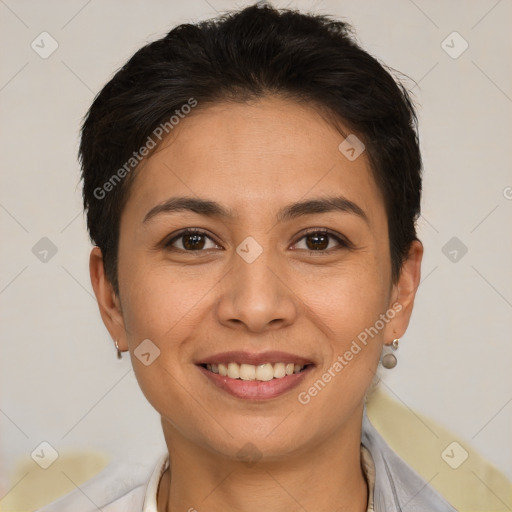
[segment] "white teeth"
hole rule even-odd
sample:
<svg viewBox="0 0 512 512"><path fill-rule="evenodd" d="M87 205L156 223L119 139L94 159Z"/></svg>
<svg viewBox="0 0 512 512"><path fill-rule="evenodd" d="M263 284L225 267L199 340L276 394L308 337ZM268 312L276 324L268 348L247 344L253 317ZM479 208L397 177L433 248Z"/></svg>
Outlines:
<svg viewBox="0 0 512 512"><path fill-rule="evenodd" d="M273 379L274 375L273 366L269 363L265 363L267 364L258 365L256 368L256 379L262 381L269 381Z"/></svg>
<svg viewBox="0 0 512 512"><path fill-rule="evenodd" d="M285 376L286 375L285 364L283 363L275 363L274 366L274 378L281 378Z"/></svg>
<svg viewBox="0 0 512 512"><path fill-rule="evenodd" d="M227 376L234 379L239 379L247 381L269 381L275 378L282 378L293 374L298 373L304 369L305 365L281 362L272 364L268 363L262 364L257 366L244 363L240 364L232 362L223 364L206 364L207 369L222 376Z"/></svg>
<svg viewBox="0 0 512 512"><path fill-rule="evenodd" d="M245 364L241 364L240 367L239 376L240 374L240 379L245 380L255 380L256 376L256 370L254 366L253 365Z"/></svg>
<svg viewBox="0 0 512 512"><path fill-rule="evenodd" d="M228 366L228 377L235 379L239 378L240 376L240 366L236 363L229 363Z"/></svg>

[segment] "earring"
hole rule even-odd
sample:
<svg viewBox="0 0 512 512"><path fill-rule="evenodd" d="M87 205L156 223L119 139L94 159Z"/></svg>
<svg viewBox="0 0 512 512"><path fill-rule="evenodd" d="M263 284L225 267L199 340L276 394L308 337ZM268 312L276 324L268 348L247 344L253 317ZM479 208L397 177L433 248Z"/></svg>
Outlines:
<svg viewBox="0 0 512 512"><path fill-rule="evenodd" d="M118 346L117 340L115 340L115 345L117 352L117 358L120 359L122 358L122 354Z"/></svg>
<svg viewBox="0 0 512 512"><path fill-rule="evenodd" d="M384 347L383 352L381 356L380 363L384 368L389 369L393 369L397 364L397 357L389 350L396 351L398 348L399 339L394 339L390 346L386 345Z"/></svg>

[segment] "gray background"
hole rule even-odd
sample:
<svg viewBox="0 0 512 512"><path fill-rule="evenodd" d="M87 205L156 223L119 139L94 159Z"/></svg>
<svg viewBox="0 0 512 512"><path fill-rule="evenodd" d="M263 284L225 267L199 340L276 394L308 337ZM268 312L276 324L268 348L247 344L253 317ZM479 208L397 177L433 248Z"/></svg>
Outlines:
<svg viewBox="0 0 512 512"><path fill-rule="evenodd" d="M164 1L44 1L4 0L0 2L0 34L3 65L0 72L1 156L0 218L2 237L0 296L2 335L0 427L1 431L0 490L13 486L7 477L17 461L24 459L44 440L57 449L101 450L114 459L149 461L164 449L159 418L140 392L127 355L118 362L112 341L101 321L88 277L89 244L82 212L77 159L78 127L95 94L137 48L163 35L178 23L203 19L252 2L214 0ZM398 350L399 367L387 374L383 386L393 398L449 427L463 444L471 444L512 479L511 433L512 429L512 289L511 252L512 181L510 141L512 119L511 0L449 1L419 0L357 1L273 2L275 6L297 8L335 15L353 23L363 47L393 68L407 74L419 109L422 148L425 165L423 211L418 227L425 249L422 279L411 324ZM38 43L40 52L50 50L52 41L41 32L48 32L59 47L45 59L30 46Z"/></svg>

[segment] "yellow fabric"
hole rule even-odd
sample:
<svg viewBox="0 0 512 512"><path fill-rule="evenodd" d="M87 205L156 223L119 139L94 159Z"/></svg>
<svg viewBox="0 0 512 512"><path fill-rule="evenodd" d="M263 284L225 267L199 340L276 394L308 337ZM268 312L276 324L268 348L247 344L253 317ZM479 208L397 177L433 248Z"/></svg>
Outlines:
<svg viewBox="0 0 512 512"><path fill-rule="evenodd" d="M367 415L372 423L393 450L412 467L459 512L503 512L512 510L512 484L503 473L477 453L465 439L461 439L428 418L411 410L388 395L379 387L369 398L367 404ZM447 464L441 455L450 444L455 441L468 453L468 458L455 470Z"/></svg>
<svg viewBox="0 0 512 512"><path fill-rule="evenodd" d="M422 415L412 411L401 403L391 398L379 388L370 395L367 405L367 413L370 420L394 451L420 474L434 488L440 493L460 512L503 512L512 510L512 483L496 468L475 452L470 445L436 423ZM0 512L30 512L47 504L66 494L93 477L109 464L109 458L106 454L90 452L60 453L59 458L46 470L40 469L30 457L21 461L9 477L7 488L0 489ZM457 469L452 469L440 456L453 441L458 442L470 455Z"/></svg>
<svg viewBox="0 0 512 512"><path fill-rule="evenodd" d="M89 451L87 452L59 453L57 460L47 469L40 468L29 456L20 461L8 480L8 487L0 489L0 512L30 512L47 504L72 491L81 484L92 478L109 464L109 458L106 454Z"/></svg>

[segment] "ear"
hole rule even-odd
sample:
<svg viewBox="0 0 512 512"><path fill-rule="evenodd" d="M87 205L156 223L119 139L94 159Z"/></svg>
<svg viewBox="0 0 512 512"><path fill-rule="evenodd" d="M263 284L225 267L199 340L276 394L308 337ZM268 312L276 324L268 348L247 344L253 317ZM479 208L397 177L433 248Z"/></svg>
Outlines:
<svg viewBox="0 0 512 512"><path fill-rule="evenodd" d="M90 276L92 285L98 304L102 319L113 340L117 340L119 350L123 351L128 350L128 346L123 316L119 299L105 273L103 257L100 247L95 247L91 250L89 265Z"/></svg>
<svg viewBox="0 0 512 512"><path fill-rule="evenodd" d="M389 310L394 310L396 313L386 326L384 333L384 338L385 344L391 344L393 339L402 337L405 333L409 323L413 308L415 296L420 282L421 272L421 263L423 255L423 244L419 241L415 239L412 243L406 259L403 262L398 282L392 286L390 302L388 306Z"/></svg>

